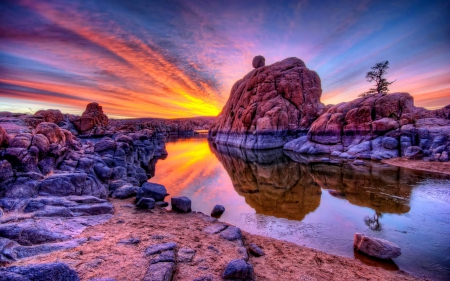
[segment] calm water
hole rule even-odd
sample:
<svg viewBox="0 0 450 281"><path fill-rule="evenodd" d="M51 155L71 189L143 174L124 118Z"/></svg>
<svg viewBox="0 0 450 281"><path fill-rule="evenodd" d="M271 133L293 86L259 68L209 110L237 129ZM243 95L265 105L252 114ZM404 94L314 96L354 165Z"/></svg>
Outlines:
<svg viewBox="0 0 450 281"><path fill-rule="evenodd" d="M333 165L317 163L307 164L301 156L293 154L289 156L279 149L258 152L210 144L205 138L173 139L166 144L169 157L156 163L156 175L148 181L165 185L171 196L186 196L192 199L192 209L209 214L215 204L223 204L227 210L219 220L231 223L248 232L280 239L342 256L359 258L364 263L392 270L401 269L437 280L450 280L450 179L442 176L408 170L376 163L371 166ZM353 236L356 231L391 241L401 246L403 254L392 262L380 262L353 252Z"/></svg>

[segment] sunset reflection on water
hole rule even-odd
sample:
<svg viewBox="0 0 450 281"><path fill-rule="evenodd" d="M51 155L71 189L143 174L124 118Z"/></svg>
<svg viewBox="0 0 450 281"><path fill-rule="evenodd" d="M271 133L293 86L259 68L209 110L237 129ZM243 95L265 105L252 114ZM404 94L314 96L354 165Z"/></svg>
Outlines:
<svg viewBox="0 0 450 281"><path fill-rule="evenodd" d="M448 221L450 214L450 179L373 162L366 166L354 166L350 164L334 165L306 161L302 155L293 155L280 149L255 151L210 144L204 136L183 139L170 139L166 144L168 158L157 160L155 176L148 181L164 185L170 194L165 201L170 202L170 197L187 196L192 200L192 210L210 214L215 204L222 204L226 210L219 220L233 224L248 232L288 241L334 254L358 258L363 262L392 269L400 268L438 280L443 278L450 269L447 253L450 249L450 225ZM403 254L392 263L384 265L354 254L353 247L353 236L355 231L394 242L402 248Z"/></svg>

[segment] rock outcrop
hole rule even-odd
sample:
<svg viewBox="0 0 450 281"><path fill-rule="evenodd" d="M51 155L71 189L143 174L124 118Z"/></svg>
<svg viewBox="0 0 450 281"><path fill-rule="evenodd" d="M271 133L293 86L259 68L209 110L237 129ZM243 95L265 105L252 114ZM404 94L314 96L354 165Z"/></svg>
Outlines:
<svg viewBox="0 0 450 281"><path fill-rule="evenodd" d="M436 118L428 118L414 119L419 115L413 105L413 98L407 93L394 93L392 94L377 94L332 106L313 123L307 135L294 140L285 145L284 149L307 154L329 154L347 159L352 159L356 158L378 160L411 155L414 151L413 159L420 159L424 157L429 160L448 161L448 153L450 142L450 119ZM439 114L435 112L427 114L422 110L421 116L440 116L444 109Z"/></svg>
<svg viewBox="0 0 450 281"><path fill-rule="evenodd" d="M101 132L95 132L105 130L104 128L108 125L108 118L103 112L102 108L99 104L94 102L87 105L86 109L83 113L82 116L74 120L73 123L78 131L81 133L99 134Z"/></svg>
<svg viewBox="0 0 450 281"><path fill-rule="evenodd" d="M322 113L324 106L319 102L322 92L320 79L317 73L308 69L303 61L297 58L289 58L268 66L261 66L250 72L242 79L236 82L232 88L229 99L209 132L209 137L216 143L255 149L263 149L281 147L287 142L306 133L312 122Z"/></svg>
<svg viewBox="0 0 450 281"><path fill-rule="evenodd" d="M106 199L111 195L116 198L128 198L134 196L153 171L155 167L148 167L157 162L152 160L166 154L164 144L156 134L148 130L139 131L131 133L115 133L112 138L106 137L99 139L81 139L76 137L69 131L52 122L39 122L34 128L13 116L1 120L2 125L11 121L18 126L7 126L6 130L0 127L0 262L8 262L31 256L76 247L86 241L74 238L87 226L98 224L110 219L114 210L111 204ZM101 106L88 106L88 114L96 125L105 125L106 116L96 115ZM58 122L58 118L50 118L55 111L42 111L48 120ZM55 115L61 117L57 111Z"/></svg>

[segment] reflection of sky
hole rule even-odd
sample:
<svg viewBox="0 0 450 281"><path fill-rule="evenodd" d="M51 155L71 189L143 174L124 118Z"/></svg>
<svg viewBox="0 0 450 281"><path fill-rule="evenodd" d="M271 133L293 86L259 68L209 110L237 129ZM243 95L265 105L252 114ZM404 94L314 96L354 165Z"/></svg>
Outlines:
<svg viewBox="0 0 450 281"><path fill-rule="evenodd" d="M167 1L55 1L7 0L0 3L0 100L0 110L27 111L53 107L72 113L81 113L88 101L96 101L104 105L105 112L111 116L185 117L203 115L217 115L225 102L233 83L251 70L251 59L258 54L265 55L267 65L290 56L295 56L304 60L309 68L317 71L322 79L323 93L322 100L325 104L351 100L371 85L364 80L364 74L375 62L388 59L392 65L387 77L395 81L390 90L409 92L414 96L417 105L435 108L450 103L450 38L450 26L447 12L450 6L448 1L287 1L198 1L171 0Z"/></svg>
<svg viewBox="0 0 450 281"><path fill-rule="evenodd" d="M257 214L236 191L227 172L222 164L210 150L207 140L199 138L167 143L168 157L164 160L159 160L156 165L156 176L148 181L163 184L171 195L165 200L169 202L172 196L188 196L192 201L192 210L209 214L215 204L223 204L226 209L220 220L234 224L246 231L257 234L285 240L335 254L353 257L353 234L358 232L392 241L402 248L402 255L394 261L401 268L420 275L426 275L439 280L445 272L444 268L450 269L450 264L446 256L450 251L450 181L431 179L413 184L401 183L402 187L391 186L394 190L383 196L384 200L372 202L365 194L354 193L351 197L338 198L331 195L326 189L322 189L320 204L316 209L308 213L303 220L299 221ZM393 201L402 204L409 204L411 208L399 208L407 212L398 212L398 208L392 208L379 206L381 210L391 210L392 213L383 213L380 222L383 228L379 232L370 230L364 222L364 217L375 215L375 210L368 207L376 202L390 206ZM367 189L374 183L382 183L377 178L383 174L373 170L373 180L365 182L361 189L367 192L387 192L382 188ZM350 181L346 182L349 191L357 189L350 184L361 184L361 181ZM237 159L235 169L241 169L242 161ZM396 201L400 193L406 196L405 200ZM316 171L311 176L320 181L320 177ZM346 174L351 180L352 176L350 169ZM329 188L336 188L331 181Z"/></svg>

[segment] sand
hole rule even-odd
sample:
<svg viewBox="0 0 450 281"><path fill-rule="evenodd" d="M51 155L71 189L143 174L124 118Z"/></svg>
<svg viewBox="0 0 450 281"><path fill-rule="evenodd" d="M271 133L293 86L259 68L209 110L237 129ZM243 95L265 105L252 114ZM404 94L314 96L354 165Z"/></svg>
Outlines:
<svg viewBox="0 0 450 281"><path fill-rule="evenodd" d="M390 165L402 167L417 170L438 173L443 174L450 175L450 162L427 162L420 160L409 160L405 158L392 158L390 159L382 160L382 162Z"/></svg>
<svg viewBox="0 0 450 281"><path fill-rule="evenodd" d="M88 242L73 249L56 252L19 261L13 265L20 265L59 261L67 264L76 270L82 280L88 280L92 278L113 278L119 280L142 280L152 257L145 257L144 252L148 246L165 242L176 242L179 248L188 247L195 250L196 254L191 262L178 263L173 280L192 280L204 276L212 277L212 280L222 280L220 276L230 260L241 257L239 241L226 241L217 234L207 234L203 230L212 223L206 220L210 217L199 213L180 214L158 207L153 210L139 210L132 207L133 199L124 200L110 199L115 208L115 215L111 220L103 224L87 228L80 236L89 238ZM287 242L242 232L244 245L255 243L265 251L266 255L261 257L254 257L250 255L249 262L254 268L256 280L415 280L420 279L402 271L390 271L379 267L369 266L356 259L342 257L318 251ZM131 245L119 244L120 239L136 238L140 239L140 243ZM369 264L371 259L367 258Z"/></svg>

